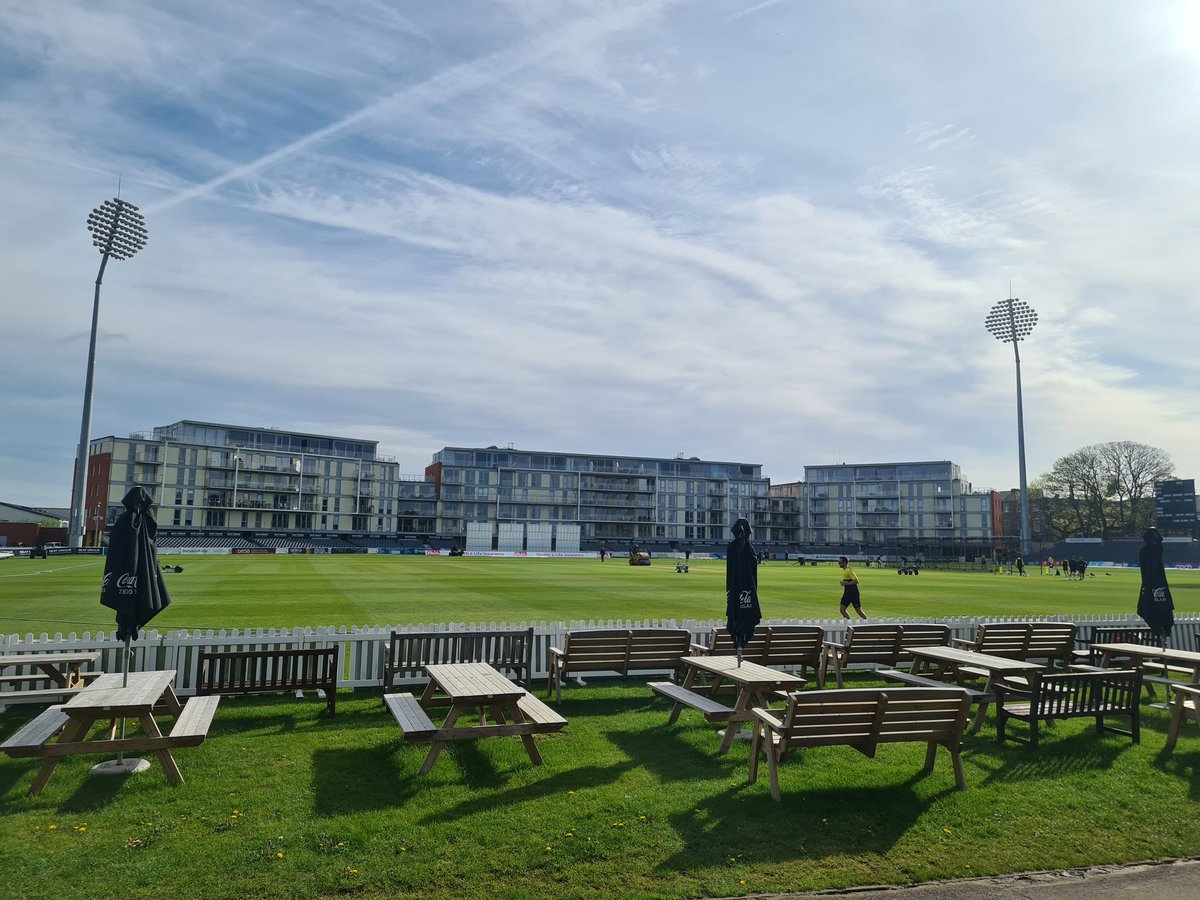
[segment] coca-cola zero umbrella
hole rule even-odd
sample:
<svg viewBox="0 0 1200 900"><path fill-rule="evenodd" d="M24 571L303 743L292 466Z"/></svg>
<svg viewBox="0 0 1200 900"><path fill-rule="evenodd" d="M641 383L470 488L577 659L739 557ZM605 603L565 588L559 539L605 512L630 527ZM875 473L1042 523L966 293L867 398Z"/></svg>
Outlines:
<svg viewBox="0 0 1200 900"><path fill-rule="evenodd" d="M757 592L758 557L750 540L751 528L746 519L740 518L731 526L735 539L727 546L726 565L727 627L736 650L739 666L742 658L742 650L752 637L756 627L761 620L761 614Z"/></svg>

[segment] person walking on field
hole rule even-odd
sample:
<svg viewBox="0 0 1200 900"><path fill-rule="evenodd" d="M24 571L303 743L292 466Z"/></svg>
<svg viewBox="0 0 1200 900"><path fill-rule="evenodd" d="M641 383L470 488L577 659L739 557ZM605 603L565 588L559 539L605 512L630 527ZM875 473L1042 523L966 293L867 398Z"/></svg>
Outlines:
<svg viewBox="0 0 1200 900"><path fill-rule="evenodd" d="M842 556L838 560L838 564L841 570L841 584L843 588L843 593L840 604L840 613L843 618L849 619L848 607L852 605L861 619L868 619L862 610L859 589L859 580L849 565L848 557Z"/></svg>

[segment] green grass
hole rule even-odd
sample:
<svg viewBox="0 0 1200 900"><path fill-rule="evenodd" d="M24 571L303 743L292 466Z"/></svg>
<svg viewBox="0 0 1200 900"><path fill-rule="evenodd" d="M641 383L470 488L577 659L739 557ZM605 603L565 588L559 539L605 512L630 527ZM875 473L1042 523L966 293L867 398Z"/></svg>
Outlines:
<svg viewBox="0 0 1200 900"><path fill-rule="evenodd" d="M923 746L885 745L872 761L844 747L797 752L782 768L783 804L772 803L764 772L750 785L746 742L718 757L716 731L693 712L668 728L669 705L638 682L590 679L587 687L567 685L561 709L570 723L563 732L539 739L545 766L532 767L517 738L464 743L448 748L428 777L416 775L427 745L405 743L373 690L343 691L332 720L314 697L225 698L205 744L175 752L187 783L173 789L157 767L127 780L89 777L90 757L65 760L39 798L24 796L39 764L0 756L0 844L6 896L160 897L164 896L565 897L697 897L832 888L1133 861L1200 854L1200 733L1190 724L1172 755L1163 754L1167 714L1143 703L1143 743L1095 733L1080 719L1055 725L1038 751L996 741L991 720L964 744L967 790L956 792L948 756L940 753L933 774L922 776ZM597 618L715 618L723 611L723 563L698 561L685 576L663 562L638 570L614 562L373 557L179 558L186 572L168 577L174 603L154 624L158 628ZM1119 572L1074 585L1052 578L925 572L915 578L862 571L864 604L873 615L1129 612L1136 601L1137 573ZM98 607L99 562L10 560L0 564L0 606L5 632L109 628L108 611ZM834 568L769 565L760 570L763 611L770 617L835 615L839 592ZM1187 610L1200 576L1170 573L1178 606ZM18 706L0 716L0 735L9 735L36 711Z"/></svg>
<svg viewBox="0 0 1200 900"><path fill-rule="evenodd" d="M571 621L581 619L716 619L724 615L724 561L694 560L688 574L677 574L672 560L659 559L650 567L630 567L622 561L467 558L374 555L320 556L274 556L172 557L185 571L165 576L173 604L153 621L153 628L223 628L471 622ZM899 576L892 570L860 570L864 608L870 616L1065 615L1075 613L1133 613L1140 580L1136 570L1113 570L1079 582L1035 573L1025 578L985 573L926 570L917 576ZM110 630L114 619L98 602L103 559L61 557L48 560L0 559L0 634ZM801 567L777 562L759 568L759 592L764 616L771 618L836 617L840 571L831 564ZM1169 575L1179 610L1195 609L1200 599L1200 572L1182 570Z"/></svg>

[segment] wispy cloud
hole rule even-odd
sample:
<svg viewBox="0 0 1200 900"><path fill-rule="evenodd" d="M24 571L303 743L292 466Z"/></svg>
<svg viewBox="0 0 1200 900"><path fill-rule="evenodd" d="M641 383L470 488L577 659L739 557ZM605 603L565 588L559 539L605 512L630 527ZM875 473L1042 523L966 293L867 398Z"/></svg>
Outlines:
<svg viewBox="0 0 1200 900"><path fill-rule="evenodd" d="M1050 13L1032 2L990 7L765 2L734 10L707 2L393 4L387 0L166 6L133 0L101 5L19 4L0 17L0 172L6 200L0 244L6 279L0 363L11 384L38 371L26 390L0 394L2 500L65 504L77 428L96 258L82 220L124 178L126 196L145 210L152 241L135 259L108 267L101 316L94 431L120 434L185 417L373 436L415 473L441 445L506 442L568 451L698 455L762 463L777 481L800 477L806 463L952 457L978 486L1010 487L1016 479L1012 356L983 330L983 316L1009 286L1038 309L1042 321L1022 349L1030 472L1093 440L1136 439L1167 449L1188 478L1200 467L1191 424L1200 413L1193 339L1200 317L1190 297L1200 264L1190 242L1200 174L1190 151L1200 134L1175 86L1200 77L1200 57L1185 53L1148 6L1115 20Z"/></svg>

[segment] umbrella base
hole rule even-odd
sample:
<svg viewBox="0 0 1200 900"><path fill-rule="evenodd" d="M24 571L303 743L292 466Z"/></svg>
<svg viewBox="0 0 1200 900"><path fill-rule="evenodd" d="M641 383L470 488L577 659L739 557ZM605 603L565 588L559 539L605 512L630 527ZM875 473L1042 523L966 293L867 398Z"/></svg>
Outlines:
<svg viewBox="0 0 1200 900"><path fill-rule="evenodd" d="M150 768L150 761L140 758L127 758L125 759L109 760L98 764L92 767L89 774L94 775L126 775L140 773Z"/></svg>

